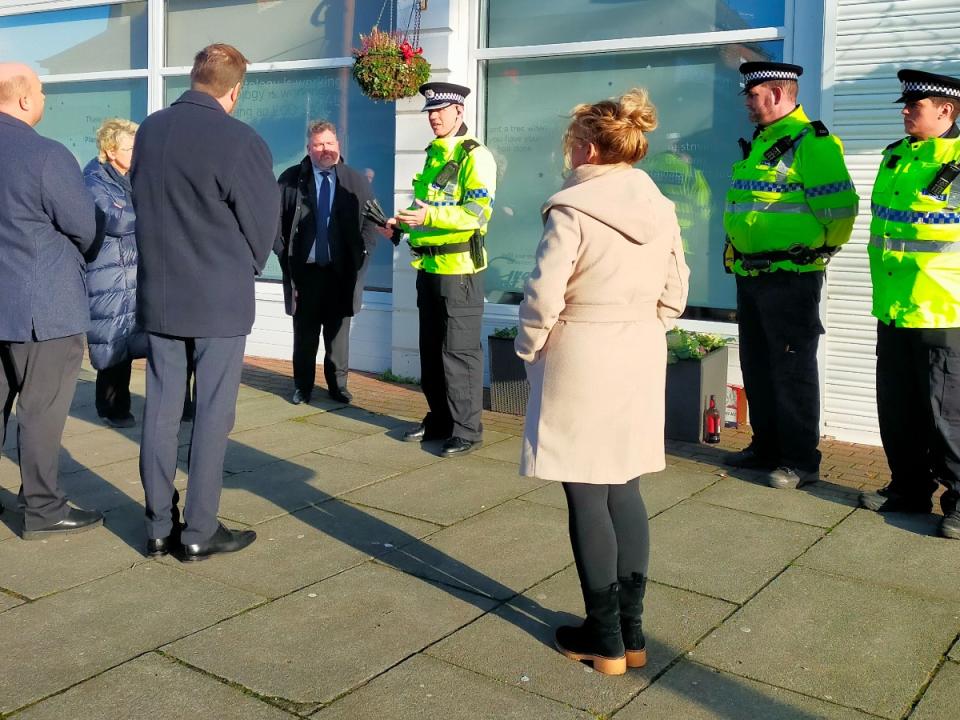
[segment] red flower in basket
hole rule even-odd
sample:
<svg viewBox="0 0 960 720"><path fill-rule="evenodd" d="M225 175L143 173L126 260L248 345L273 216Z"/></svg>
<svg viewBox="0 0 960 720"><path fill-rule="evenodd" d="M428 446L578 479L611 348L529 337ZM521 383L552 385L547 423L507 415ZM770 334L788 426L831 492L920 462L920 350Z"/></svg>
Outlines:
<svg viewBox="0 0 960 720"><path fill-rule="evenodd" d="M422 48L413 48L411 44L407 41L404 41L400 46L400 50L403 56L405 62L409 63L415 56L422 55Z"/></svg>

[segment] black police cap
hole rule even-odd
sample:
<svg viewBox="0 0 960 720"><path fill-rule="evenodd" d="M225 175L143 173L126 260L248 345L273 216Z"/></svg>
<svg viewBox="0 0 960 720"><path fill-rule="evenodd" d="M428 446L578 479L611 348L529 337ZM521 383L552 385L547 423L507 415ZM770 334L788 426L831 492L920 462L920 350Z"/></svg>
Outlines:
<svg viewBox="0 0 960 720"><path fill-rule="evenodd" d="M960 79L913 69L903 69L898 72L897 76L901 83L901 96L894 102L901 103L910 102L931 97L945 97L960 101Z"/></svg>
<svg viewBox="0 0 960 720"><path fill-rule="evenodd" d="M453 104L463 104L466 96L472 91L467 87L453 83L441 82L429 82L420 86L419 91L427 101L422 109L423 112L444 107Z"/></svg>
<svg viewBox="0 0 960 720"><path fill-rule="evenodd" d="M739 70L743 77L743 94L751 88L764 82L775 80L790 80L797 81L799 76L803 74L803 68L798 65L785 63L752 61L741 64Z"/></svg>

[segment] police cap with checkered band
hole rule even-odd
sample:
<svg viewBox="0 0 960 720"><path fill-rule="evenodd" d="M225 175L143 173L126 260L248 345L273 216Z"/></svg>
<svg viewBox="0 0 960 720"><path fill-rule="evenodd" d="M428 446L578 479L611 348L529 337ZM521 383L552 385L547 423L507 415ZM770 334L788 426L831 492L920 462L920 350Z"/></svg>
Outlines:
<svg viewBox="0 0 960 720"><path fill-rule="evenodd" d="M935 74L919 70L903 69L898 72L897 76L901 83L901 96L894 102L905 103L932 97L942 97L960 101L960 79L948 76Z"/></svg>
<svg viewBox="0 0 960 720"><path fill-rule="evenodd" d="M785 63L752 61L741 64L739 70L743 77L743 86L742 95L755 86L765 82L777 80L788 80L797 81L799 76L803 74L803 68L798 65Z"/></svg>
<svg viewBox="0 0 960 720"><path fill-rule="evenodd" d="M443 108L453 104L463 105L465 98L472 91L467 87L456 84L444 82L429 82L420 86L419 91L426 100L422 112Z"/></svg>

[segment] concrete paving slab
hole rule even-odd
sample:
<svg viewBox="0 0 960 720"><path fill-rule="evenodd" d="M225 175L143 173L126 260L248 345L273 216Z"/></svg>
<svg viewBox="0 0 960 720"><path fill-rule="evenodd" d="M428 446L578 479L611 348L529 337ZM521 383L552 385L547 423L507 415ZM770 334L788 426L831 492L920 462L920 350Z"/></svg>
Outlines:
<svg viewBox="0 0 960 720"><path fill-rule="evenodd" d="M139 438L139 428L133 428L138 432L126 434L107 428L63 439L62 444L60 464L60 473L76 472L85 469L91 469L133 458L139 458L140 447Z"/></svg>
<svg viewBox="0 0 960 720"><path fill-rule="evenodd" d="M960 639L954 645L950 652L949 657L950 659L960 663Z"/></svg>
<svg viewBox="0 0 960 720"><path fill-rule="evenodd" d="M73 685L158 646L199 630L261 602L261 598L157 563L144 563L130 569L32 603L27 603L0 614L0 637L4 637L4 651L0 656L0 712L8 713Z"/></svg>
<svg viewBox="0 0 960 720"><path fill-rule="evenodd" d="M290 720L290 715L237 689L188 668L173 660L153 652L126 663L12 716L18 720L112 720L118 718L162 718L166 720L196 720L200 718L228 717L232 720Z"/></svg>
<svg viewBox="0 0 960 720"><path fill-rule="evenodd" d="M618 720L648 720L652 718L681 718L685 720L731 720L743 718L754 718L766 720L866 720L872 716L850 709L685 661L682 661L617 713Z"/></svg>
<svg viewBox="0 0 960 720"><path fill-rule="evenodd" d="M348 431L361 435L369 435L381 433L410 425L408 420L375 413L357 407L349 406L327 412L318 413L305 418L306 423Z"/></svg>
<svg viewBox="0 0 960 720"><path fill-rule="evenodd" d="M340 444L360 437L357 433L305 423L288 421L269 426L232 434L226 453L224 467L226 471L233 473L251 470L280 460L334 445Z"/></svg>
<svg viewBox="0 0 960 720"><path fill-rule="evenodd" d="M788 569L693 651L694 660L753 679L889 718L902 717L960 629L960 616L956 603L921 598L896 590L798 567Z"/></svg>
<svg viewBox="0 0 960 720"><path fill-rule="evenodd" d="M960 707L960 665L947 661L940 669L914 711L910 716L910 720L940 720L956 716Z"/></svg>
<svg viewBox="0 0 960 720"><path fill-rule="evenodd" d="M548 718L552 720L581 719L586 720L591 716L554 702L490 680L430 657L415 656L358 690L312 716L318 720L355 720L359 718L389 718L393 720L422 720L426 718L443 718L447 720L528 720L532 718Z"/></svg>
<svg viewBox="0 0 960 720"><path fill-rule="evenodd" d="M510 598L571 564L573 559L568 536L566 513L546 506L514 500L446 528L432 536L424 543L411 545L380 558L380 562L418 576L503 600Z"/></svg>
<svg viewBox="0 0 960 720"><path fill-rule="evenodd" d="M320 450L324 454L388 468L395 471L405 471L419 468L442 461L438 454L440 447L440 442L422 443L408 443L400 440L400 429L381 434L372 435ZM458 462L448 460L444 462Z"/></svg>
<svg viewBox="0 0 960 720"><path fill-rule="evenodd" d="M516 685L530 692L599 714L608 714L628 701L659 673L732 612L735 605L654 583L648 583L644 623L648 641L649 663L643 670L632 670L620 677L609 677L592 671L588 666L568 660L554 649L553 638L558 625L582 623L583 603L575 568L570 568L528 590L523 595L432 646L425 652L509 685Z"/></svg>
<svg viewBox="0 0 960 720"><path fill-rule="evenodd" d="M960 567L957 543L937 537L940 518L930 515L883 515L865 510L858 510L819 543L798 559L797 564L844 576L859 578L872 583L899 588L920 595L960 601Z"/></svg>
<svg viewBox="0 0 960 720"><path fill-rule="evenodd" d="M257 525L258 540L246 551L217 558L216 562L184 564L181 568L266 597L275 598L314 583L373 557L390 553L438 530L436 525L374 509L363 509L336 500ZM169 559L167 563L176 564L177 560Z"/></svg>
<svg viewBox="0 0 960 720"><path fill-rule="evenodd" d="M651 555L649 577L654 580L742 604L822 536L823 529L688 500L657 516L651 522Z"/></svg>
<svg viewBox="0 0 960 720"><path fill-rule="evenodd" d="M483 614L496 603L488 599L440 587L386 567L367 563L167 646L167 652L209 672L238 683L262 695L282 698L299 703L328 702L374 677L409 656Z"/></svg>
<svg viewBox="0 0 960 720"><path fill-rule="evenodd" d="M5 451L2 458L0 456L0 487L7 488L11 488L15 491L19 488L21 481L19 467L15 461L16 455L12 457Z"/></svg>
<svg viewBox="0 0 960 720"><path fill-rule="evenodd" d="M450 525L530 491L544 481L518 477L515 465L472 455L454 460L447 460L396 476L375 485L361 489L346 496L349 500L429 521L441 525Z"/></svg>
<svg viewBox="0 0 960 720"><path fill-rule="evenodd" d="M23 600L17 597L15 597L4 592L0 592L0 612L8 610L19 605L23 604Z"/></svg>
<svg viewBox="0 0 960 720"><path fill-rule="evenodd" d="M62 535L39 541L23 541L19 539L9 542L0 543L0 587L34 599L115 573L145 559L142 550L145 543L142 510L131 513L114 512L106 515L105 526L73 535Z"/></svg>
<svg viewBox="0 0 960 720"><path fill-rule="evenodd" d="M567 505L562 483L554 481L540 481L544 483L542 486L519 497L524 501L536 503L567 511Z"/></svg>
<svg viewBox="0 0 960 720"><path fill-rule="evenodd" d="M510 436L496 442L492 442L489 438L485 438L484 446L475 452L476 455L519 465L521 446L522 440L520 437Z"/></svg>
<svg viewBox="0 0 960 720"><path fill-rule="evenodd" d="M396 473L386 468L315 453L305 454L261 466L251 471L225 476L219 512L221 516L250 525L256 524L311 505L325 502L332 498L379 481Z"/></svg>
<svg viewBox="0 0 960 720"><path fill-rule="evenodd" d="M297 418L304 418L323 411L323 407L316 407L312 405L294 405L287 400L273 395L238 400L236 408L236 416L233 433L241 432L254 428L262 427Z"/></svg>
<svg viewBox="0 0 960 720"><path fill-rule="evenodd" d="M844 503L817 497L803 490L797 491L784 491L734 478L725 478L696 496L698 501L741 510L758 514L826 528L833 527L856 509L854 502Z"/></svg>

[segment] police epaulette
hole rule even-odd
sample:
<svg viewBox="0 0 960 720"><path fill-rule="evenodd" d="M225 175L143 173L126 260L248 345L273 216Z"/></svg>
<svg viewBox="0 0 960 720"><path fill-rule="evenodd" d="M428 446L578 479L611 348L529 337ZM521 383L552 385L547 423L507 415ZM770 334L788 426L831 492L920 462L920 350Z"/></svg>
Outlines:
<svg viewBox="0 0 960 720"><path fill-rule="evenodd" d="M461 142L461 147L465 154L469 154L475 149L480 146L479 142L473 139L468 139Z"/></svg>
<svg viewBox="0 0 960 720"><path fill-rule="evenodd" d="M816 137L825 137L831 135L828 129L822 121L818 120L814 120L810 122L811 127L814 129Z"/></svg>
<svg viewBox="0 0 960 720"><path fill-rule="evenodd" d="M884 148L884 152L888 150L892 150L893 149L902 143L905 138L901 138L891 143Z"/></svg>

